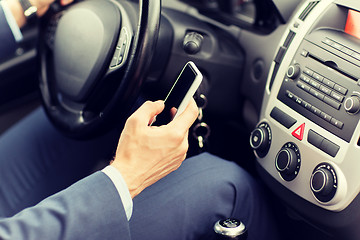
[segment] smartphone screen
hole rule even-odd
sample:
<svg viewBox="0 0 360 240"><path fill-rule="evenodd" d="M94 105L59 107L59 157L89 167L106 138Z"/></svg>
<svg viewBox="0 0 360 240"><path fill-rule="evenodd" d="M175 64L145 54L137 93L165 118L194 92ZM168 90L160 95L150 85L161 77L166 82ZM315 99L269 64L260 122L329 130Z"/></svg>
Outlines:
<svg viewBox="0 0 360 240"><path fill-rule="evenodd" d="M188 104L190 100L193 96L198 88L202 80L202 75L193 62L188 62L184 67L179 75L177 79L168 93L164 101L165 103L165 108L162 113L157 116L154 125L160 126L169 123L173 118L170 111L174 106L177 110L175 117L179 114L184 111Z"/></svg>

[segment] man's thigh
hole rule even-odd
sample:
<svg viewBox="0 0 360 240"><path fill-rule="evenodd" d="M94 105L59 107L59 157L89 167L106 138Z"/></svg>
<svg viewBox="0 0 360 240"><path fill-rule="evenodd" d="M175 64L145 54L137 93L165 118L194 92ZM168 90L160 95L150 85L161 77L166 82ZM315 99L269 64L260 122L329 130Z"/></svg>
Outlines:
<svg viewBox="0 0 360 240"><path fill-rule="evenodd" d="M231 217L237 218L244 222L249 231L248 240L263 239L276 239L276 232L271 213L267 205L266 198L263 194L261 186L244 170L234 163L221 159L209 154L203 154L186 160L179 169L143 191L140 195L134 198L134 209L130 224L132 239L173 239L211 239L213 232L213 224L220 219Z"/></svg>

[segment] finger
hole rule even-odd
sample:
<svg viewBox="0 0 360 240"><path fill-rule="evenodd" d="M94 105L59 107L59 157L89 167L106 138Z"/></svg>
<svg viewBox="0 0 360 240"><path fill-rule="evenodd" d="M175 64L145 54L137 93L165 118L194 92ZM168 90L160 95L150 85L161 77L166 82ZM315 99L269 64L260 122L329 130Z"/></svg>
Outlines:
<svg viewBox="0 0 360 240"><path fill-rule="evenodd" d="M176 114L177 110L177 109L174 107L170 109L170 113L172 117L173 119Z"/></svg>
<svg viewBox="0 0 360 240"><path fill-rule="evenodd" d="M185 129L188 130L197 118L199 113L198 110L198 108L194 99L192 98L185 110L172 121L167 125L175 125Z"/></svg>
<svg viewBox="0 0 360 240"><path fill-rule="evenodd" d="M155 102L149 101L147 101L139 108L133 113L132 117L136 117L142 120L148 124L154 117L162 112L165 106L164 103L164 101L160 100Z"/></svg>
<svg viewBox="0 0 360 240"><path fill-rule="evenodd" d="M73 0L61 0L61 5L64 5L62 6L69 4L73 2Z"/></svg>

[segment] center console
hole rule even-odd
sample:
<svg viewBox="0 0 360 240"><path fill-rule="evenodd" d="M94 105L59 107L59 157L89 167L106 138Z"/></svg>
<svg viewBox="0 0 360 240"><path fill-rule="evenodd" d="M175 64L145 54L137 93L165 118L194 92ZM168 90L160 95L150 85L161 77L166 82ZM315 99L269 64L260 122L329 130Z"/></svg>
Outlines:
<svg viewBox="0 0 360 240"><path fill-rule="evenodd" d="M322 0L320 1L305 1L289 23L288 28L281 41L270 71L262 107L260 121L250 137L250 143L255 153L260 172L263 177L272 181L265 181L274 192L300 215L309 221L323 226L326 231L331 230L335 233L341 232L344 239L360 239L360 231L356 223L360 221L360 201L358 196L360 188L360 69L360 36L356 30L360 29L360 2L356 0ZM343 231L351 232L347 238Z"/></svg>

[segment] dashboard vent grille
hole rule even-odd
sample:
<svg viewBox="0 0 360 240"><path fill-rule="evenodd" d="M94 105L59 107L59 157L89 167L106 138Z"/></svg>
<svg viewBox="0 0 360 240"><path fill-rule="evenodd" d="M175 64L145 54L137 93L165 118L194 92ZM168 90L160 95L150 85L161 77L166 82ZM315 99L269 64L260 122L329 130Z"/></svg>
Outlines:
<svg viewBox="0 0 360 240"><path fill-rule="evenodd" d="M303 11L300 15L299 18L300 20L304 21L308 15L318 3L320 1L313 1L308 4L308 5Z"/></svg>
<svg viewBox="0 0 360 240"><path fill-rule="evenodd" d="M283 44L279 49L274 60L275 64L272 76L270 82L269 89L271 90L274 81L279 68L283 58L287 50L290 45L296 34L296 33L290 30Z"/></svg>
<svg viewBox="0 0 360 240"><path fill-rule="evenodd" d="M284 42L283 46L287 48L288 48L292 41L295 36L295 32L292 31L291 30L287 36L286 40Z"/></svg>

